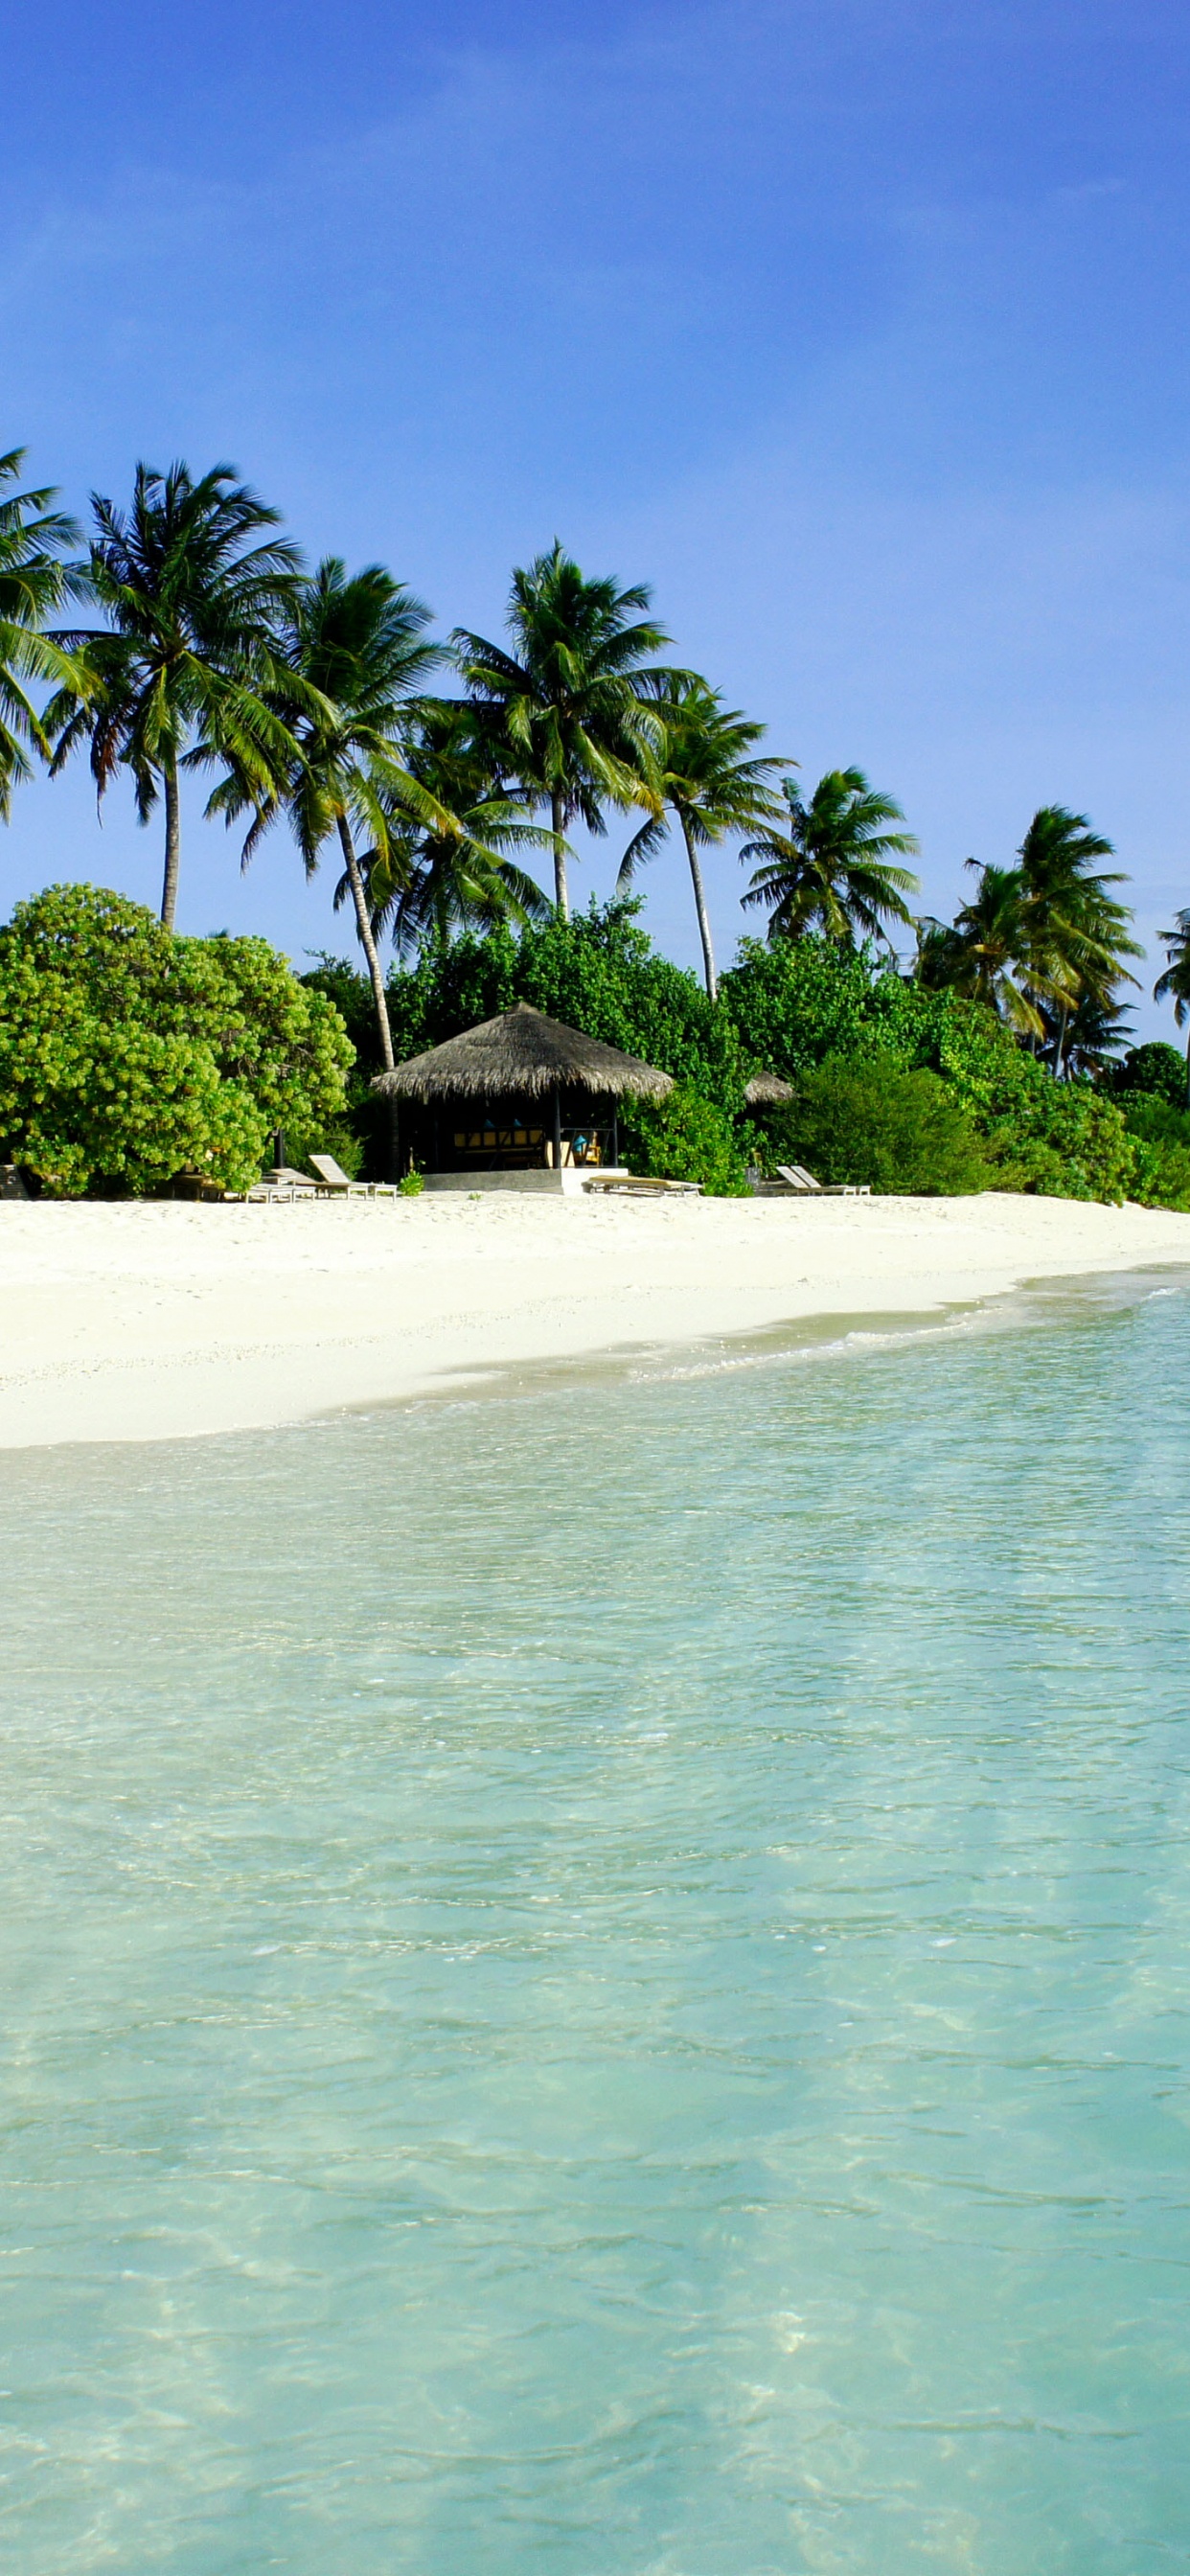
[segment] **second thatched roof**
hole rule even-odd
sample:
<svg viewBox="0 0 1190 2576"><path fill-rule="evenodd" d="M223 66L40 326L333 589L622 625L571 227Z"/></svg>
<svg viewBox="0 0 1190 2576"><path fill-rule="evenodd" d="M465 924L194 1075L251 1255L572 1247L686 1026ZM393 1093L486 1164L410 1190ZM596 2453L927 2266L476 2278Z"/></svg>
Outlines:
<svg viewBox="0 0 1190 2576"><path fill-rule="evenodd" d="M750 1079L745 1090L745 1101L748 1106L776 1104L791 1100L794 1095L792 1085L776 1074L768 1070L761 1070Z"/></svg>
<svg viewBox="0 0 1190 2576"><path fill-rule="evenodd" d="M670 1075L519 1002L506 1012L374 1078L372 1088L384 1096L426 1103L440 1098L521 1099L549 1095L555 1087L611 1097L630 1096L662 1097L673 1087Z"/></svg>

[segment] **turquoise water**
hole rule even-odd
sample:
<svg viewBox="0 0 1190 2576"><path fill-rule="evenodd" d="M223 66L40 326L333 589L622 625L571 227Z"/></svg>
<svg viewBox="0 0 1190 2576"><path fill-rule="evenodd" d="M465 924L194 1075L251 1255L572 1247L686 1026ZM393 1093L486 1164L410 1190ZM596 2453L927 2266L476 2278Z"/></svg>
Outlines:
<svg viewBox="0 0 1190 2576"><path fill-rule="evenodd" d="M1035 1300L928 1335L586 1379L234 1440L0 1459L5 1584L3 2322L0 2554L22 2576L256 2576L787 2576L791 2573L1115 2576L1190 2566L1190 1906L1187 1556L1190 1543L1190 1295L1152 1278Z"/></svg>

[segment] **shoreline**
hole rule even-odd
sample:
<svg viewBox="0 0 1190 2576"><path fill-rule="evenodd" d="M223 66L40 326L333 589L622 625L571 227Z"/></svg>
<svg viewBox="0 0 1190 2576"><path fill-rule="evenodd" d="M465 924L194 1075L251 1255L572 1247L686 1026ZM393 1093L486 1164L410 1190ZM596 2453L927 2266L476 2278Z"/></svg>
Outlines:
<svg viewBox="0 0 1190 2576"><path fill-rule="evenodd" d="M931 1318L1035 1282L1168 1266L1190 1269L1190 1214L996 1194L970 1199L628 1201L432 1195L410 1200L226 1208L167 1202L9 1203L0 1208L0 1448L207 1436L296 1422L366 1405L474 1390L520 1368L597 1359L639 1359L822 1319Z"/></svg>

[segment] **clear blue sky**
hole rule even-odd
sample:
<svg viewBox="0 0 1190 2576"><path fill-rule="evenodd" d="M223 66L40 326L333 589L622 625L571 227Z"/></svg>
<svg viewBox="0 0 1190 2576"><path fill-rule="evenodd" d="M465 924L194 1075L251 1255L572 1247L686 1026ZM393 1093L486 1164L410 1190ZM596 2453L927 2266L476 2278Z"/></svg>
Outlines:
<svg viewBox="0 0 1190 2576"><path fill-rule="evenodd" d="M850 761L898 796L921 839L926 904L951 909L966 855L1005 860L1041 800L1085 809L1117 841L1146 937L1190 899L1187 222L1190 17L1172 5L899 0L635 0L459 0L304 7L64 2L51 30L26 11L5 30L3 435L81 511L91 486L122 497L136 459L232 460L286 515L307 550L386 560L452 623L499 629L510 566L559 535L588 568L649 581L677 644L813 778ZM99 832L82 767L58 788L25 791L0 847L6 900L54 876L86 875L156 898L159 831L139 832L121 787ZM308 892L280 832L241 882L234 843L195 818L183 853L182 926L262 928L292 950L351 944L330 913L330 871ZM686 891L674 852L648 878L649 926L674 955L695 958ZM738 933L739 865L725 854L715 866L715 922L725 951ZM620 835L577 871L579 892L611 886Z"/></svg>

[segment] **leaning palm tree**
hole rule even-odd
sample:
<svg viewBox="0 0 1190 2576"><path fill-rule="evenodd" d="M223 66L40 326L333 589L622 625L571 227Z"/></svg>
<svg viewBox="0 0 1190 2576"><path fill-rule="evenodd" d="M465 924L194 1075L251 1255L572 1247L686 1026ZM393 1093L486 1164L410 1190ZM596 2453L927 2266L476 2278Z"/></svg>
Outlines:
<svg viewBox="0 0 1190 2576"><path fill-rule="evenodd" d="M521 861L552 846L551 835L529 821L524 797L510 790L492 766L483 742L476 740L467 707L428 700L422 705L404 755L411 774L450 818L450 828L414 816L388 792L381 793L387 828L380 844L360 854L374 937L388 930L399 953L425 945L445 948L459 929L489 930L504 922L518 925L548 917L549 902ZM352 891L346 870L334 891L337 909Z"/></svg>
<svg viewBox="0 0 1190 2576"><path fill-rule="evenodd" d="M61 609L72 579L63 553L79 536L73 521L50 507L57 495L51 486L10 493L0 501L0 819L8 821L13 786L32 775L31 752L50 762L53 748L42 718L28 692L28 683L61 687L77 684L79 674L68 654L44 631L47 618ZM18 480L26 451L16 449L0 456L0 487Z"/></svg>
<svg viewBox="0 0 1190 2576"><path fill-rule="evenodd" d="M687 852L703 954L706 990L713 1001L717 994L717 977L701 861L701 852L730 835L755 831L780 813L767 787L770 776L785 764L779 756L748 757L763 736L764 727L724 708L721 697L698 675L688 675L660 698L658 708L662 729L652 781L665 806L677 816ZM665 835L665 813L650 812L626 851L619 870L618 891L628 890L639 864L653 855Z"/></svg>
<svg viewBox="0 0 1190 2576"><path fill-rule="evenodd" d="M284 810L309 877L316 872L325 842L336 837L370 977L384 1067L391 1070L394 1058L384 978L359 838L399 876L405 826L431 827L457 839L461 828L414 774L406 755L406 739L421 702L422 683L443 652L428 636L429 608L378 564L349 577L340 558L327 557L312 577L289 592L279 632L274 711L293 741L287 773L266 798L258 801L254 780L233 773L213 801L228 815L253 811L244 857L250 859L265 828Z"/></svg>
<svg viewBox="0 0 1190 2576"><path fill-rule="evenodd" d="M1025 888L1020 868L999 868L969 859L965 864L978 872L977 893L961 908L952 926L928 919L920 923L918 953L914 971L917 980L931 989L948 989L989 1006L1020 1037L1038 1040L1044 1035L1046 1023L1039 1003L1053 999L1052 986L1024 988L1019 961L1027 943L1024 914Z"/></svg>
<svg viewBox="0 0 1190 2576"><path fill-rule="evenodd" d="M1177 912L1173 928L1159 934L1166 951L1166 967L1154 985L1154 1000L1173 999L1175 1024L1180 1029L1190 1021L1190 908ZM1187 1042L1187 1096L1190 1103L1190 1040Z"/></svg>
<svg viewBox="0 0 1190 2576"><path fill-rule="evenodd" d="M1053 1053L1054 1071L1060 1076L1066 1064L1068 1027L1083 1000L1106 1008L1121 983L1135 983L1123 960L1144 953L1130 934L1131 913L1109 890L1127 881L1120 872L1103 872L1095 863L1114 854L1113 843L1093 830L1088 818L1057 805L1036 811L1020 849L1021 941L1018 951L1027 987L1039 1001L1055 1000L1058 1017Z"/></svg>
<svg viewBox="0 0 1190 2576"><path fill-rule="evenodd" d="M62 689L46 714L46 728L56 734L55 768L59 768L79 741L89 737L91 765L101 800L120 766L132 772L139 820L146 824L160 797L165 809L165 852L161 920L172 930L176 909L180 855L180 776L183 768L219 767L235 773L246 796L261 809L295 755L293 737L268 700L276 676L275 629L299 575L300 555L293 543L270 535L280 515L235 480L235 469L221 463L195 481L184 462L164 473L138 463L131 509L126 515L104 496L91 496L95 528L84 576L87 590L109 619L109 627L61 639L82 658L87 684Z"/></svg>
<svg viewBox="0 0 1190 2576"><path fill-rule="evenodd" d="M916 876L897 862L919 849L914 835L886 828L905 820L897 802L872 788L861 770L850 768L826 773L806 806L792 777L782 780L786 809L781 830L769 824L740 851L742 861L759 861L742 903L770 908L769 938L800 938L814 932L835 946L853 949L863 937L889 945L887 923L911 924L905 897L919 888Z"/></svg>
<svg viewBox="0 0 1190 2576"><path fill-rule="evenodd" d="M513 575L508 614L511 650L461 628L451 639L467 686L486 727L495 762L539 805L549 805L558 914L569 919L566 831L577 818L593 833L603 834L608 805L626 810L638 803L657 813L662 803L654 778L660 724L646 696L659 677L653 658L669 639L648 614L652 594L644 584L620 590L613 578L588 579L556 540L552 549Z"/></svg>

